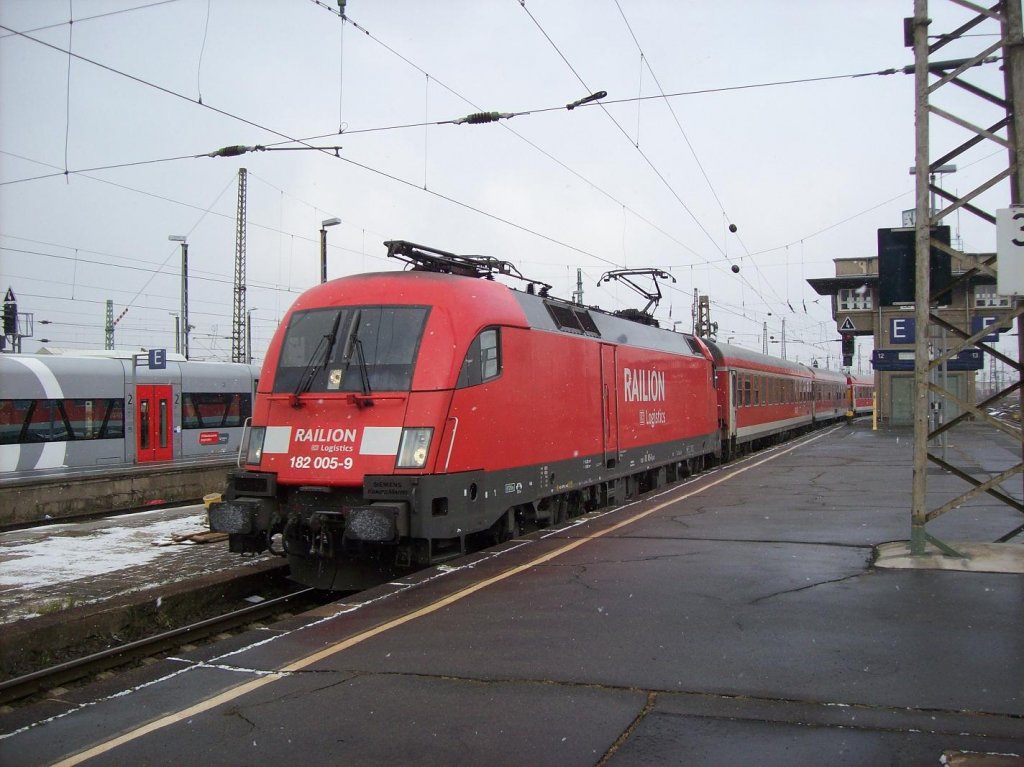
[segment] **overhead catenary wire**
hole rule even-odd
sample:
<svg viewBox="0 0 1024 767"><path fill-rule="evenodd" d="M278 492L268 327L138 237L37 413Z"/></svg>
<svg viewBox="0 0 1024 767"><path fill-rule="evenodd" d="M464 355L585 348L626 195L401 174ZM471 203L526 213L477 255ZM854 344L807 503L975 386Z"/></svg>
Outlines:
<svg viewBox="0 0 1024 767"><path fill-rule="evenodd" d="M670 98L760 88L876 76L894 75L906 71L896 68L848 74L819 76L740 85L682 91L654 96L641 96L637 98L601 99L604 105L624 104L628 102ZM603 188L512 128L507 122L502 122L501 126L538 152L610 200L631 213L648 226L695 256L701 257L697 252L635 209L627 205ZM320 0L311 0L314 4L338 17L364 34L369 39L417 71L430 78L448 92L477 110L481 107L415 63L348 16ZM401 125L355 130L345 129L348 135L360 132L370 132L408 127L425 127L418 124ZM521 115L563 110L563 105L525 110ZM309 142L328 137L333 133L306 138Z"/></svg>
<svg viewBox="0 0 1024 767"><path fill-rule="evenodd" d="M631 142L636 150L684 210L703 233L709 242L732 264L733 260L729 256L711 235L703 224L686 204L650 158L639 146L639 142ZM577 79L586 89L590 89L587 83L572 65L537 19L526 6L525 2L520 2L520 5L543 36L549 43ZM628 133L622 126L610 113L604 103L600 103L601 108L626 139L630 140ZM742 282L764 301L764 297L761 291L751 283L745 274L740 272L739 276ZM737 266L733 265L732 272L738 272ZM772 287L780 302L783 300ZM762 281L765 277L761 272ZM734 232L736 227L730 227ZM705 262L710 263L705 257Z"/></svg>
<svg viewBox="0 0 1024 767"><path fill-rule="evenodd" d="M100 13L89 16L82 16L75 20L75 23L81 24L82 23L120 15L142 10L147 10L160 6L179 2L182 0L159 0L147 4ZM27 34L58 28L66 25L71 22L62 21L21 31ZM18 35L12 32L4 35L0 35L0 44L4 40Z"/></svg>
<svg viewBox="0 0 1024 767"><path fill-rule="evenodd" d="M281 132L207 104L203 104L189 97L104 64L9 28L0 24L0 29L6 29L39 44L93 65L169 95L189 102L281 137L292 143L300 143L312 149L320 149L311 146L305 141L288 136ZM539 237L553 243L608 264L618 265L614 262L536 231L493 213L486 211L430 189L424 189L423 192L434 196L459 206ZM418 189L418 186L398 177L336 154L330 155L363 169L392 180Z"/></svg>
<svg viewBox="0 0 1024 767"><path fill-rule="evenodd" d="M730 222L728 229L734 234L746 254L751 256L742 236L738 234L736 225L732 221L723 203L681 122L670 100L666 96L665 103L694 161L725 220ZM645 55L642 47L623 9L619 0L614 0L616 6L631 37L641 56L641 65L646 67L650 73L660 93L664 96L664 90L650 61ZM772 283L767 281L757 261L750 260L763 281L767 282L768 286L781 302L782 298ZM638 123L637 144L639 144L639 108L638 111ZM732 262L725 251L726 260ZM744 274L740 277L746 281Z"/></svg>
<svg viewBox="0 0 1024 767"><path fill-rule="evenodd" d="M687 205L645 152L631 140L628 133L622 126L611 114L604 103L598 102L600 107L625 138L629 141L659 179L716 249L720 252L724 252L693 212ZM527 7L523 1L520 5L543 36L549 43L576 78L587 91L592 91L592 89L572 65L537 19Z"/></svg>
<svg viewBox="0 0 1024 767"><path fill-rule="evenodd" d="M725 214L725 208L707 172L680 121L659 79L643 49L623 9L619 0L614 0L616 6L633 41L640 53L642 67L646 67L650 73L659 92L669 110L678 129L706 183L717 203L720 210ZM638 104L642 99L642 94L638 99Z"/></svg>
<svg viewBox="0 0 1024 767"><path fill-rule="evenodd" d="M197 205L104 179L83 175L82 177L94 182L107 185L130 192L198 211L233 222L235 221L235 214L223 213ZM266 225L247 218L246 225L313 244L319 241L314 237L287 231L281 228ZM112 254L61 244L53 243L21 237L4 232L0 234L0 238L6 237L55 247L78 250L85 252L110 256L114 258L123 258ZM344 251L383 262L387 258L329 243L330 248ZM0 154L5 154L42 165L50 165L40 161L0 150ZM321 209L292 195L287 195L317 210ZM284 194L288 194L265 181L269 186ZM257 180L264 181L256 176Z"/></svg>
<svg viewBox="0 0 1024 767"><path fill-rule="evenodd" d="M341 26L343 30L344 25L341 25ZM305 240L306 240L306 238L302 238ZM564 108L560 108L558 109L562 109ZM430 76L425 76L428 77ZM284 228L283 226L282 228Z"/></svg>
<svg viewBox="0 0 1024 767"><path fill-rule="evenodd" d="M120 71L84 57L76 56L76 57L100 67L137 81L145 85L156 88L161 91L185 100L210 109L226 116L230 117L275 134L285 139L277 144L269 144L264 147L260 146L256 147L259 149L275 147L285 143L300 143L306 149L328 152L334 152L334 156L337 156L338 147L319 147L310 145L308 142L322 138L327 136L321 136L299 139L288 137L281 133L273 129L260 125L242 117L232 114L195 100L187 96L153 84L129 74ZM619 265L610 260L568 245L555 238L543 235L527 227L515 224L507 219L487 212L475 207L461 202L449 196L438 194L438 196L454 204L461 205L467 209L481 214L490 216L504 223L517 227L528 233L543 237L555 244L559 244L609 264ZM757 87L765 87L769 85L774 85L801 82L814 82L826 79L832 79L858 77L865 76L865 74L887 74L894 73L898 70L885 70L884 72L868 73L862 73L847 75L830 76L822 78L806 78L799 80L780 81L773 83L766 83L744 86L734 86L718 89L705 89L694 91L683 92L676 94L665 94L655 97L640 97L645 99L650 98L667 98L674 95L687 95L697 93L717 92L723 90L730 90L738 88ZM650 220L634 211L603 190L599 187L583 177L545 151L544 154L564 167L572 172L584 181L608 196L618 204L631 211L641 220L657 229L661 233L669 237L675 242L680 245L699 258L703 258L706 262L711 263L709 260L702 256L694 250L655 225ZM141 165L174 161L193 158L200 155L184 155L174 157L130 162L74 171L64 170L63 174L89 172ZM459 124L472 121L465 118L459 118L451 120L439 121L435 123L416 123L403 126L389 126L384 128L370 129L366 129L365 133L374 130L388 130L406 127L416 127L431 124ZM491 116L496 114L500 116L508 115L511 116L531 114L546 111L562 110L567 106L559 106L528 110L516 113L476 113ZM54 173L23 179L4 182L0 182L0 186L27 181L38 180L54 177L62 174L60 173ZM67 54L70 56L75 54L31 37L24 33L21 33L11 30L13 34L19 34L29 39ZM378 41L377 42L409 64L429 77L429 75L423 70L396 51L382 42ZM373 168L362 164L356 163L365 169L374 172L378 172L387 177L399 181L406 182L391 174L380 172ZM621 99L616 101L606 101L603 103L623 103L632 99ZM442 83L438 83L464 100L466 99ZM717 249L725 256L727 261L731 261L726 253L720 248ZM359 26L345 16L345 20L358 27ZM368 35L371 33L360 27L361 31ZM717 243L708 235L709 238L717 248ZM757 289L750 285L751 289L758 293ZM685 205L680 199L679 201L684 207L689 212ZM423 189L429 193L436 194L430 190ZM578 106L588 106L588 104L584 103ZM321 2L316 4L326 7ZM705 228L697 222L701 229ZM0 28L10 29L1 25ZM541 149L530 142L535 148ZM654 171L660 175L655 167ZM486 121L499 118L491 118ZM708 234L706 230L704 234Z"/></svg>
<svg viewBox="0 0 1024 767"><path fill-rule="evenodd" d="M241 116L199 101L188 96L111 66L45 41L26 33L15 30L5 25L0 24L1 29L45 47L49 48L59 53L67 55L116 75L130 80L168 95L188 102L226 117L239 121L287 140L296 143L305 143L301 140L291 137L284 133Z"/></svg>
<svg viewBox="0 0 1024 767"><path fill-rule="evenodd" d="M647 154L640 147L638 142L632 142L626 130L611 114L602 102L601 108L623 136L634 145L635 149L666 188L714 247L732 264L732 260L690 208ZM520 2L521 6L533 23L574 75L584 87L589 90L589 86L568 60L537 19L526 6L525 2ZM739 274L740 280L760 297L761 293L750 281L745 274ZM734 263L731 270L735 273L740 271Z"/></svg>

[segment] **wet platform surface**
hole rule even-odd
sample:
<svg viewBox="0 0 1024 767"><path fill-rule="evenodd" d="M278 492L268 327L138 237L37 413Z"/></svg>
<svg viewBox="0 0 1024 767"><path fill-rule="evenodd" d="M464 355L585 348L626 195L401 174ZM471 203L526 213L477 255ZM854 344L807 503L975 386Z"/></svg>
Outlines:
<svg viewBox="0 0 1024 767"><path fill-rule="evenodd" d="M635 503L419 574L284 622L251 631L87 687L53 693L42 703L0 714L0 764L54 763L121 764L271 764L810 765L938 764L947 751L1024 754L1024 576L1017 573L875 568L875 546L909 537L912 447L909 432L880 431L859 424L831 429L732 464ZM983 497L936 521L928 530L947 541L989 543L1020 524L1020 514ZM980 430L956 437L949 448L995 472L1015 462L1014 447ZM935 507L961 481L929 476ZM1020 498L1019 482L1005 489Z"/></svg>

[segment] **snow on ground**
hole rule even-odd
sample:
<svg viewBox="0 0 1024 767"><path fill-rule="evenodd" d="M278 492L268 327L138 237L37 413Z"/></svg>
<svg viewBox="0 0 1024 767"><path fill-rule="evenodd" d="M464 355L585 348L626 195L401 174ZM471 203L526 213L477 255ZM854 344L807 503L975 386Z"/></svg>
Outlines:
<svg viewBox="0 0 1024 767"><path fill-rule="evenodd" d="M242 566L251 562L228 552L225 542L202 545L153 545L171 542L171 536L208 531L205 512L201 504L78 522L60 524L0 533L0 624L72 606L104 601L115 597L223 569Z"/></svg>
<svg viewBox="0 0 1024 767"><path fill-rule="evenodd" d="M151 512L77 524L64 524L30 530L0 534L0 593L10 587L33 589L96 576L147 564L161 557L172 557L184 547L177 546L154 546L154 542L168 540L171 535L205 531L205 516L199 507L189 507L188 512L168 519L167 512Z"/></svg>

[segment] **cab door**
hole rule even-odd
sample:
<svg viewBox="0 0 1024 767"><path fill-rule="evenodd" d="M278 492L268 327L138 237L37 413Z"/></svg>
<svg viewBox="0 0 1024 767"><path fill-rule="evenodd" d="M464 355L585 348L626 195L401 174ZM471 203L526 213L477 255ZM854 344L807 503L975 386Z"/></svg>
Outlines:
<svg viewBox="0 0 1024 767"><path fill-rule="evenodd" d="M161 461L173 459L173 441L171 437L172 419L171 405L172 401L172 385L136 385L136 402L137 462Z"/></svg>
<svg viewBox="0 0 1024 767"><path fill-rule="evenodd" d="M618 406L616 364L616 346L608 344L601 344L600 350L601 358L601 391L603 432L603 444L604 460L606 468L614 468L617 462L619 445L618 432Z"/></svg>

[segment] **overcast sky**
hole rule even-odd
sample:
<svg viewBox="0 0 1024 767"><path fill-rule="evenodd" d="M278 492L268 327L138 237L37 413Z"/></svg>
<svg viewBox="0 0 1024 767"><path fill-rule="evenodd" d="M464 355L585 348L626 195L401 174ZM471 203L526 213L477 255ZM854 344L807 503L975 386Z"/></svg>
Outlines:
<svg viewBox="0 0 1024 767"><path fill-rule="evenodd" d="M0 290L14 289L20 311L35 314L35 335L23 347L102 348L105 301L114 300L117 348L174 347L174 316L180 305L180 250L167 235L186 235L189 242L191 350L196 359L230 359L238 170L247 167L247 272L255 357L260 358L275 326L297 295L319 281L319 230L322 219L338 216L343 223L329 230L329 278L403 267L385 256L384 240L403 239L450 251L503 257L568 299L582 268L585 303L612 310L646 303L624 287L596 285L603 271L624 267L659 267L676 277L657 310L660 320L690 330L693 290L709 295L720 338L760 350L763 322L777 341L785 319L788 358L836 362L840 347L828 304L804 280L834 275L833 259L876 255L876 229L901 225L901 211L913 207L913 78L902 74L849 77L912 64L912 51L903 47L902 18L913 14L911 0L348 0L344 24L330 0L2 0L0 24L35 39L0 30ZM990 145L961 160L945 186L969 190L1007 163ZM958 217L947 221L968 252L994 250L994 227ZM228 158L196 157L229 145L298 146L297 140L334 151L269 151ZM947 105L980 125L996 121L979 100L953 95ZM950 31L968 16L951 4L932 0L933 30ZM439 124L480 110L517 114L496 124ZM933 148L950 148L966 138L952 128L933 126ZM1002 72L990 64L970 79L999 93ZM604 105L564 106L597 91L607 91ZM1006 185L993 189L993 208L1008 204Z"/></svg>

